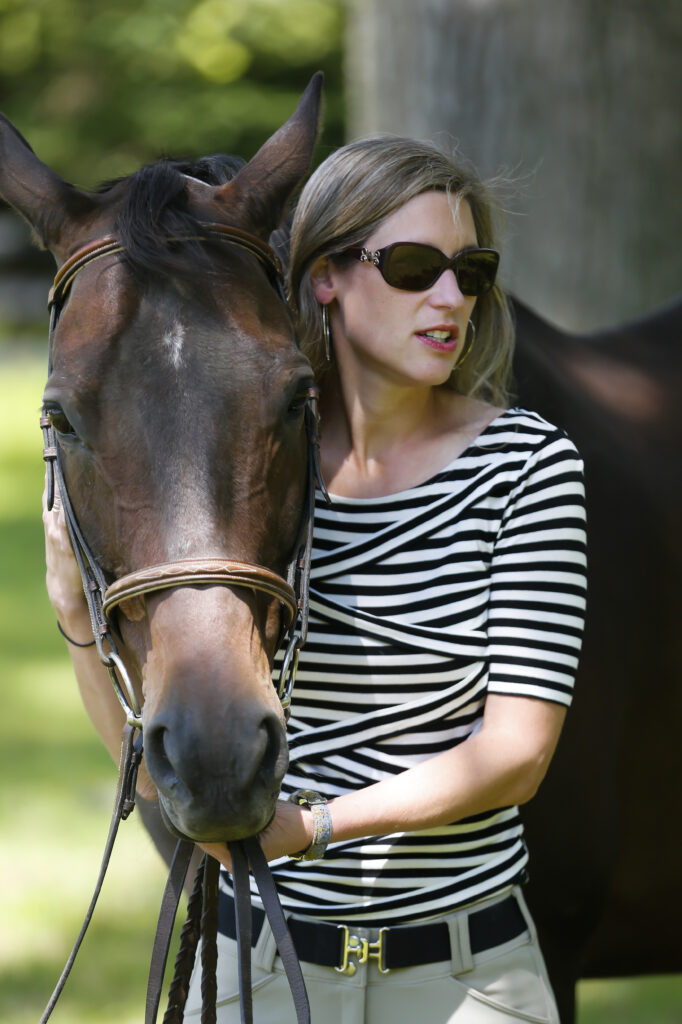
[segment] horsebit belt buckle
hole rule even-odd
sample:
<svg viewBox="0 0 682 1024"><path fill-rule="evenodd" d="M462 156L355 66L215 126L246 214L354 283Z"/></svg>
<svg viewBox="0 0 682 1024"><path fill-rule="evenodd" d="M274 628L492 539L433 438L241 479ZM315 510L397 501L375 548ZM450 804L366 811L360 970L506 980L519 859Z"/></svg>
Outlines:
<svg viewBox="0 0 682 1024"><path fill-rule="evenodd" d="M366 939L351 934L349 928L344 925L337 925L338 929L343 932L342 940L343 944L341 965L334 967L336 971L351 977L356 973L358 965L365 964L372 958L377 960L377 967L380 972L386 974L390 973L390 968L386 968L383 961L384 951L383 944L384 934L388 931L387 927L380 929L378 941L370 942ZM349 960L349 957L356 957L356 962Z"/></svg>

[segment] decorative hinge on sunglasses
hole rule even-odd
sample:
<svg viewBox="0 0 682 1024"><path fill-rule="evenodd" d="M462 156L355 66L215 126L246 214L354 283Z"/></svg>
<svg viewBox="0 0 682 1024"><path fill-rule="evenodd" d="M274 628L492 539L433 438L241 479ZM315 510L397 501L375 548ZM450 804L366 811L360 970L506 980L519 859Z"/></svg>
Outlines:
<svg viewBox="0 0 682 1024"><path fill-rule="evenodd" d="M375 266L379 266L379 252L374 252L363 247L360 256L360 261L362 262L371 263Z"/></svg>

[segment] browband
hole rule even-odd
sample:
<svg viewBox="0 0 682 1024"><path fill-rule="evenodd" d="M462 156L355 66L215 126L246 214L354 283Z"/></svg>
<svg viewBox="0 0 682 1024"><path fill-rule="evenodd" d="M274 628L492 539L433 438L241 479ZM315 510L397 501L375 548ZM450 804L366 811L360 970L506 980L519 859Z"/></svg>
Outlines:
<svg viewBox="0 0 682 1024"><path fill-rule="evenodd" d="M107 235L85 245L72 254L58 270L48 295L48 308L63 302L75 278L81 269L92 261L108 255L126 252L125 248L119 239L112 235ZM166 241L208 241L212 236L217 238L221 237L246 250L256 257L279 282L283 280L283 270L281 262L272 248L265 242L256 236L239 228L218 223L206 223L201 227L205 234L191 236L169 237Z"/></svg>

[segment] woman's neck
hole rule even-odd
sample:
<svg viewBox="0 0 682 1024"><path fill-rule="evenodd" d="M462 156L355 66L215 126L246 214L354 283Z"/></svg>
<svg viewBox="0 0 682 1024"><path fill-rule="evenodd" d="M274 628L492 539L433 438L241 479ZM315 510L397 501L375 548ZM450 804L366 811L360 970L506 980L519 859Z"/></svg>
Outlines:
<svg viewBox="0 0 682 1024"><path fill-rule="evenodd" d="M356 497L385 495L419 482L432 464L435 470L446 462L453 422L453 410L460 401L466 404L469 400L447 388L439 387L398 387L365 379L362 388L343 387L336 372L332 371L324 389L321 406L322 420L322 451L323 467L328 485L336 494Z"/></svg>
<svg viewBox="0 0 682 1024"><path fill-rule="evenodd" d="M497 412L492 407L457 394L447 387L399 387L365 378L361 388L344 386L333 369L324 386L321 404L322 430L321 450L323 471L330 490L340 495L357 497L385 495L417 484L448 463Z"/></svg>

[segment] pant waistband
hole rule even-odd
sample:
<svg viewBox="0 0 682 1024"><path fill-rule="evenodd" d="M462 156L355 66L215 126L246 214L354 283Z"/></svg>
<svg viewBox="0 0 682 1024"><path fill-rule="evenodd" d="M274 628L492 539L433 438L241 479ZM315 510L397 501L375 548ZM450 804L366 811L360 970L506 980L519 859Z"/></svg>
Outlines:
<svg viewBox="0 0 682 1024"><path fill-rule="evenodd" d="M372 943L353 934L353 927L292 917L287 922L296 951L301 961L334 968L344 973L354 973L356 963L362 963L374 958L381 971L421 965L449 960L451 956L450 933L445 921L403 926L380 928L378 942ZM471 954L476 955L515 939L529 928L515 895L510 895L496 904L469 911L467 917ZM234 899L222 891L219 897L219 931L229 938L236 939ZM256 944L265 919L264 910L252 906L252 946ZM349 955L355 960L349 963Z"/></svg>

